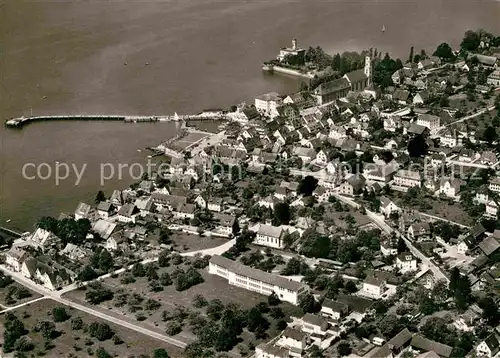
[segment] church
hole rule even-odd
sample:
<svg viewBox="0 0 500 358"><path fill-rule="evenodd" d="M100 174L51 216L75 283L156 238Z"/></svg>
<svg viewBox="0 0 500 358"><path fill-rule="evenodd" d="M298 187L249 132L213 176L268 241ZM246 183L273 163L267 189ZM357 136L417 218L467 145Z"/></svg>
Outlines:
<svg viewBox="0 0 500 358"><path fill-rule="evenodd" d="M346 96L349 91L362 91L371 86L372 84L372 71L371 58L366 55L364 69L361 69L347 73L342 78L321 84L314 90L314 95L319 105L333 101Z"/></svg>

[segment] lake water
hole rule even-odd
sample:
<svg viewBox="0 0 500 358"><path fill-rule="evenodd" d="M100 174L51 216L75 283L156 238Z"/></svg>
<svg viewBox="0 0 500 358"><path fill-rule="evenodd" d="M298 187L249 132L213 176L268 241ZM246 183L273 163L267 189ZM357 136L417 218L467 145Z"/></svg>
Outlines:
<svg viewBox="0 0 500 358"><path fill-rule="evenodd" d="M372 0L342 1L297 0L249 1L190 0L168 1L48 1L4 0L0 33L1 58L0 115L1 120L22 115L85 113L136 114L166 114L195 112L204 108L225 107L244 100L251 101L255 95L269 91L287 92L297 89L298 81L287 77L264 75L260 68L261 61L274 57L280 46L289 45L294 35L302 46L319 45L328 51L359 50L372 47L406 58L411 45L431 51L443 40L457 46L465 30L481 28L500 34L500 3L491 1L451 0L390 1ZM42 215L57 215L62 211L73 211L79 200L91 201L99 188L99 164L103 162L122 163L144 162L146 153L137 150L164 140L177 132L174 124L128 124L113 122L47 122L28 125L20 131L0 128L0 206L0 225L10 217L12 226L27 230ZM24 180L20 170L25 163L46 163L54 165L55 161L87 167L81 183L75 187L75 176L56 186L53 180ZM103 188L109 195L113 188L126 187L132 179L125 177L108 181ZM385 34L379 30L386 26Z"/></svg>

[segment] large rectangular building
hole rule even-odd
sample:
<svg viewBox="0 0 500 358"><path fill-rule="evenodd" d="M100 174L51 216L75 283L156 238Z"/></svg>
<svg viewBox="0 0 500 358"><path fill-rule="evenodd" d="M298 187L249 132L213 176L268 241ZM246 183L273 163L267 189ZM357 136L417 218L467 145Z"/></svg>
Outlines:
<svg viewBox="0 0 500 358"><path fill-rule="evenodd" d="M299 300L299 296L306 292L306 287L301 283L240 264L234 261L218 255L211 256L209 264L209 273L222 277L228 280L229 284L247 289L268 296L275 291L280 300L289 302L297 306Z"/></svg>

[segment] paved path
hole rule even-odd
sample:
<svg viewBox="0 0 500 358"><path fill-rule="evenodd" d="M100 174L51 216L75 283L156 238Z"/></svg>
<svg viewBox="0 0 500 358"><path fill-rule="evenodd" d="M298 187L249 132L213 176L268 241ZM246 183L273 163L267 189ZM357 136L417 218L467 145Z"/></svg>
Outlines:
<svg viewBox="0 0 500 358"><path fill-rule="evenodd" d="M2 305L4 308L1 312L0 310L0 314L8 312L31 304L41 300L47 299L49 297L43 296L38 298L37 298L23 303L18 305L14 306L7 307Z"/></svg>
<svg viewBox="0 0 500 358"><path fill-rule="evenodd" d="M467 226L450 220L422 212L418 212L419 215L436 220L446 222L460 227L466 229L470 229L470 226Z"/></svg>

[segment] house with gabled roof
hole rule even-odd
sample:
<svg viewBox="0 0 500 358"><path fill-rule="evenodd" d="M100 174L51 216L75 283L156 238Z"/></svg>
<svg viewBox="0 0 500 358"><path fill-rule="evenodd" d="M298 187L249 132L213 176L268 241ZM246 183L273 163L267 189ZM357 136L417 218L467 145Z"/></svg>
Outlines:
<svg viewBox="0 0 500 358"><path fill-rule="evenodd" d="M75 220L83 219L88 218L89 215L91 211L91 206L85 203L81 202L78 205L78 206L74 213Z"/></svg>
<svg viewBox="0 0 500 358"><path fill-rule="evenodd" d="M384 196L383 196L381 197L380 198L380 211L385 217L389 217L393 212L401 212L401 208L396 205L392 200Z"/></svg>
<svg viewBox="0 0 500 358"><path fill-rule="evenodd" d="M128 203L122 206L118 212L117 220L120 222L127 223L135 223L136 219L136 218L140 213L140 212L136 207L134 204Z"/></svg>
<svg viewBox="0 0 500 358"><path fill-rule="evenodd" d="M349 307L343 303L326 298L322 303L321 314L336 323L338 323L342 318L346 317L349 311Z"/></svg>
<svg viewBox="0 0 500 358"><path fill-rule="evenodd" d="M303 353L306 348L308 339L307 335L299 330L295 329L296 328L287 327L282 333L280 337L276 343L277 346L282 347L288 349L292 356L300 357Z"/></svg>
<svg viewBox="0 0 500 358"><path fill-rule="evenodd" d="M284 238L285 233L282 227L277 227L265 224L261 224L258 229L254 241L255 244L265 246L281 249L284 247L283 236Z"/></svg>
<svg viewBox="0 0 500 358"><path fill-rule="evenodd" d="M431 233L430 227L428 222L421 222L410 225L407 231L408 236L413 239L417 239L421 240L427 238Z"/></svg>
<svg viewBox="0 0 500 358"><path fill-rule="evenodd" d="M14 271L20 271L23 262L29 255L27 251L21 247L15 246L12 247L12 248L8 250L5 254L5 265L12 269Z"/></svg>
<svg viewBox="0 0 500 358"><path fill-rule="evenodd" d="M453 348L449 346L426 338L418 334L414 334L410 343L412 349L424 352L428 352L432 351L439 355L442 358L450 358Z"/></svg>
<svg viewBox="0 0 500 358"><path fill-rule="evenodd" d="M477 357L486 357L491 358L495 357L500 350L500 341L496 333L493 332L485 339L478 344L475 351Z"/></svg>

